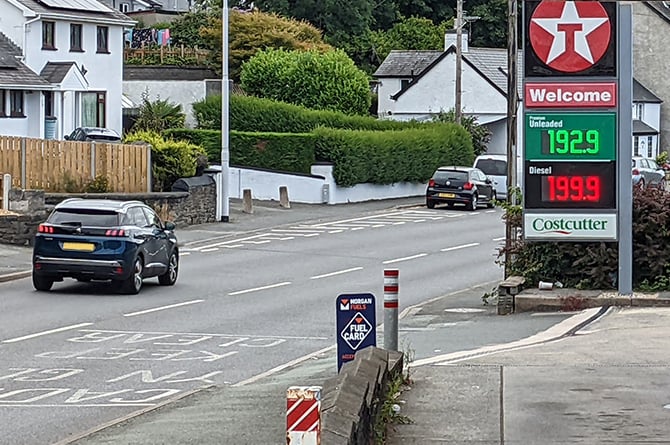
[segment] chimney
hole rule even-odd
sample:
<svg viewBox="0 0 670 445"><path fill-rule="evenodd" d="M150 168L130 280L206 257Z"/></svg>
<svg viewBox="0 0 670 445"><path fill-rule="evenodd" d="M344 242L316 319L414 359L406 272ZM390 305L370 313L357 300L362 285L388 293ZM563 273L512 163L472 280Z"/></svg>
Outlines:
<svg viewBox="0 0 670 445"><path fill-rule="evenodd" d="M457 38L457 34L455 29L446 31L444 40L445 44L444 50L447 50L453 45L455 49ZM463 53L468 53L468 34L466 30L462 30L462 40L461 44Z"/></svg>

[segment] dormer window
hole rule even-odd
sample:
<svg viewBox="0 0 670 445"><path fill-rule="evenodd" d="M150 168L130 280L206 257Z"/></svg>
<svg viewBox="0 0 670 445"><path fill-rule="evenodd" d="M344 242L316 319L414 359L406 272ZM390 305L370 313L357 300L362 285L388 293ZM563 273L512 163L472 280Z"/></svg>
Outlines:
<svg viewBox="0 0 670 445"><path fill-rule="evenodd" d="M56 50L55 43L55 22L49 21L43 21L42 24L42 49L49 50Z"/></svg>
<svg viewBox="0 0 670 445"><path fill-rule="evenodd" d="M406 89L411 81L411 79L401 79L401 89L404 90Z"/></svg>

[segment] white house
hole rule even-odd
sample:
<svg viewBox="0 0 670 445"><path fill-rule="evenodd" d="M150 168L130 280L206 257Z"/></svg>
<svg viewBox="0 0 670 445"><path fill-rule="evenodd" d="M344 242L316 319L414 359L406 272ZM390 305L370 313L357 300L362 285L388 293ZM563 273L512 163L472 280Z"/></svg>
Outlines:
<svg viewBox="0 0 670 445"><path fill-rule="evenodd" d="M6 135L61 139L78 126L98 126L110 128L122 132L123 29L135 24L128 17L93 0L0 0L0 99L4 113L0 113L0 135Z"/></svg>
<svg viewBox="0 0 670 445"><path fill-rule="evenodd" d="M445 51L391 51L374 75L378 80L378 117L400 120L427 120L437 113L454 109L456 66L455 34L450 33L445 36ZM462 90L461 102L464 114L478 117L479 123L487 126L491 132L491 139L487 152L494 154L506 154L507 135L506 123L507 107L507 50L496 48L477 48L468 46L467 34L463 32L462 51ZM633 99L634 152L646 156L657 156L659 144L661 100L639 82L635 81ZM519 106L517 114L517 142L519 156L522 145L523 125L522 107L523 53L519 51L517 67Z"/></svg>

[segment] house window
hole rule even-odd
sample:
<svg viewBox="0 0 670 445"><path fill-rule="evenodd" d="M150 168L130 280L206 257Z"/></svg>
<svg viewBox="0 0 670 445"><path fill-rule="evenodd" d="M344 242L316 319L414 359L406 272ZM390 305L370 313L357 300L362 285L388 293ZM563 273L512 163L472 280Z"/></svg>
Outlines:
<svg viewBox="0 0 670 445"><path fill-rule="evenodd" d="M55 22L47 21L42 22L42 49L52 50L56 49L55 46Z"/></svg>
<svg viewBox="0 0 670 445"><path fill-rule="evenodd" d="M109 53L108 42L108 27L104 26L97 26L97 53Z"/></svg>
<svg viewBox="0 0 670 445"><path fill-rule="evenodd" d="M408 86L411 80L409 79L401 79L401 90L405 90Z"/></svg>
<svg viewBox="0 0 670 445"><path fill-rule="evenodd" d="M643 120L644 116L643 117L644 104L640 103L636 103L638 104L634 104L634 118L639 120Z"/></svg>
<svg viewBox="0 0 670 445"><path fill-rule="evenodd" d="M641 155L639 153L639 137L637 136L634 137L633 150L633 156L637 156Z"/></svg>
<svg viewBox="0 0 670 445"><path fill-rule="evenodd" d="M77 52L82 52L82 24L70 24L70 51Z"/></svg>
<svg viewBox="0 0 670 445"><path fill-rule="evenodd" d="M48 91L44 91L43 93L45 101L44 102L45 117L53 117L54 115L53 98L53 92Z"/></svg>
<svg viewBox="0 0 670 445"><path fill-rule="evenodd" d="M5 105L6 103L6 97L7 93L6 90L0 90L0 117L6 117Z"/></svg>
<svg viewBox="0 0 670 445"><path fill-rule="evenodd" d="M122 3L121 6L121 10L124 14L125 13L129 11L129 4L127 3Z"/></svg>
<svg viewBox="0 0 670 445"><path fill-rule="evenodd" d="M106 92L88 92L86 93L82 93L82 126L99 127L106 127Z"/></svg>
<svg viewBox="0 0 670 445"><path fill-rule="evenodd" d="M19 90L11 90L10 93L10 117L24 117L24 100L23 91Z"/></svg>
<svg viewBox="0 0 670 445"><path fill-rule="evenodd" d="M647 145L648 155L647 157L651 158L655 158L654 153L653 137L652 136L648 136L647 139Z"/></svg>

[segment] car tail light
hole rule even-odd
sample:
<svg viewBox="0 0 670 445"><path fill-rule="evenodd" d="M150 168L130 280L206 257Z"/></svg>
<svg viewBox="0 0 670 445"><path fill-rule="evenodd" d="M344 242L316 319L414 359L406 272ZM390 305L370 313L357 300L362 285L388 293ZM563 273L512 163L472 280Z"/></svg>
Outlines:
<svg viewBox="0 0 670 445"><path fill-rule="evenodd" d="M633 175L639 175L640 173L638 169L633 169L632 172Z"/></svg>
<svg viewBox="0 0 670 445"><path fill-rule="evenodd" d="M123 237L127 235L123 229L110 229L105 232L106 237L107 236L116 237Z"/></svg>
<svg viewBox="0 0 670 445"><path fill-rule="evenodd" d="M434 187L435 185L435 180L431 178L428 183L429 188L430 187Z"/></svg>
<svg viewBox="0 0 670 445"><path fill-rule="evenodd" d="M463 189L466 190L471 190L474 186L474 184L470 182L466 182L463 186Z"/></svg>
<svg viewBox="0 0 670 445"><path fill-rule="evenodd" d="M46 233L53 234L54 232L54 227L52 226L47 225L43 224L40 224L38 227L38 232L41 233Z"/></svg>

